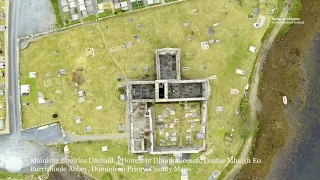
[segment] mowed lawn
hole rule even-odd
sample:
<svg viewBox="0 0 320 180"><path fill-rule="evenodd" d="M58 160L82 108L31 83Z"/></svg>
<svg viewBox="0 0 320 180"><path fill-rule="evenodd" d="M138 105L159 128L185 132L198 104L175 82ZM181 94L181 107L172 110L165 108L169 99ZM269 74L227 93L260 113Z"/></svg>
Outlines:
<svg viewBox="0 0 320 180"><path fill-rule="evenodd" d="M23 128L29 127L53 121L59 120L66 131L83 134L85 125L92 125L92 133L117 133L117 122L125 122L125 102L119 100L119 94L117 90L117 75L124 75L129 79L139 79L146 74L154 78L154 50L167 47L182 48L182 67L189 67L190 71L182 71L183 78L191 79L198 78L207 78L213 75L217 75L217 79L211 81L211 95L208 108L208 127L207 148L214 151L207 158L219 158L223 159L236 155L243 143L241 118L235 114L239 107L256 55L247 51L250 45L259 47L263 36L270 22L268 16L264 26L259 29L254 29L253 25L258 16L253 19L246 18L257 5L256 1L243 2L243 8L235 1L234 3L222 0L191 0L184 2L133 13L116 17L75 28L38 40L20 53L21 84L31 84L31 96L22 98L22 102L30 102L30 106L22 106ZM108 156L108 154L101 154L101 142L94 145L80 144L71 145L71 155L75 158L81 158L95 156ZM189 173L190 179L207 179L214 169L223 170L227 164L212 164L190 165L194 169ZM72 79L72 71L82 67L86 70L85 76L87 80L79 87L69 87L67 82ZM36 95L38 91L43 92L46 98L53 100L54 105L49 107L38 104ZM130 41L134 42L132 47L109 55L108 48L120 46ZM220 39L222 43L210 45L210 50L201 50L200 42L211 39ZM130 173L125 175L126 179L136 179L142 176L153 180L154 173ZM76 89L87 90L86 102L78 104ZM50 87L44 87L44 76L46 72L50 73L50 78L54 79ZM159 177L178 179L181 173L165 174L158 173ZM57 77L56 72L58 68L67 68L68 72L66 76ZM215 33L212 37L208 35L207 28L218 22L220 26L214 27ZM85 57L85 48L94 48L95 57ZM122 150L114 151L118 155L127 155L127 146L123 142ZM225 132L233 133L233 142L224 141ZM245 76L240 76L235 73L237 67L246 70ZM27 74L31 71L37 71L37 79L30 79ZM84 122L77 126L74 121L75 116L80 116ZM224 106L224 111L219 116L216 112L216 106ZM230 94L230 88L240 89L239 94L235 95ZM96 178L101 178L102 172L91 172ZM136 30L136 24L143 24L144 30ZM150 71L146 73L142 70L143 66L148 66ZM142 41L133 40L133 35L138 35ZM194 36L193 40L188 43L185 39L190 36ZM102 105L103 109L98 111L94 107ZM54 94L57 89L63 90L61 94ZM193 9L197 9L197 16L191 13ZM188 27L183 26L183 22L190 22ZM56 119L51 116L56 113L60 116ZM261 14L269 11L265 9L261 9ZM135 22L129 22L129 18L134 18ZM200 154L191 156L197 158ZM108 145L109 141L102 144ZM117 179L117 175L113 176Z"/></svg>

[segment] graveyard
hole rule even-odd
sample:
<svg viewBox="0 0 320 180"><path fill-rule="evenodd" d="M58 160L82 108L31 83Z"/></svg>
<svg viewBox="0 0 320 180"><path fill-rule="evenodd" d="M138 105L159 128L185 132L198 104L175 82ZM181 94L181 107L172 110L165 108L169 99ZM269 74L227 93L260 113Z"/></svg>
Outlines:
<svg viewBox="0 0 320 180"><path fill-rule="evenodd" d="M246 92L249 76L254 64L261 41L271 22L270 7L277 7L277 1L268 1L268 5L254 1L245 1L240 4L236 1L210 0L202 1L190 0L184 2L131 13L100 21L90 23L46 36L30 44L27 48L20 51L20 85L29 85L25 94L21 96L21 108L23 128L28 128L52 122L59 121L66 132L80 135L87 134L116 134L128 132L119 132L118 125L122 122L127 128L126 119L126 80L147 80L152 81L156 79L156 69L154 65L155 58L154 51L161 48L172 47L181 49L181 76L185 79L210 79L211 92L208 102L208 114L206 140L206 151L199 154L192 154L191 159L218 158L225 159L236 155L241 149L246 134L243 120L240 114L240 102ZM195 129L191 134L191 145L202 144L201 140L195 140L197 128L196 117L186 117L184 113L198 112L200 107L195 107L187 110L178 104L160 104L155 106L156 114L160 115L167 112L170 119L161 118L164 125L164 131L156 128L157 137L156 142L158 147L165 139L165 146L172 146L166 138L173 120L174 128L181 134L175 136L177 140L177 146L182 145L188 146L186 131L191 128ZM108 154L96 149L102 145L100 141L91 146L85 143L71 144L71 155L76 158L85 158L93 155L99 157ZM194 164L182 165L195 168L189 173L189 177L205 179L217 168L221 173L228 163L218 163L216 164L201 164L200 170L196 170L198 165ZM181 173L161 173L162 178L179 177ZM252 26L258 21L260 15L267 16L266 20L256 28ZM124 177L139 176L143 173L136 173L124 172ZM120 153L127 153L127 144L123 143ZM256 7L260 7L259 13L248 17ZM93 176L98 178L102 177L102 172L92 172ZM144 176L152 178L153 173L145 173ZM173 108L175 112L167 111L167 107ZM104 145L112 144L115 142L105 141ZM179 124L175 125L174 119L178 119ZM109 151L113 151L114 146L109 146ZM81 147L86 147L84 154ZM118 173L112 173L115 177Z"/></svg>
<svg viewBox="0 0 320 180"><path fill-rule="evenodd" d="M155 104L156 122L156 146L163 147L177 146L181 147L196 146L201 146L203 139L196 138L196 132L200 132L200 103L194 102L189 103L179 104L180 103L168 104Z"/></svg>

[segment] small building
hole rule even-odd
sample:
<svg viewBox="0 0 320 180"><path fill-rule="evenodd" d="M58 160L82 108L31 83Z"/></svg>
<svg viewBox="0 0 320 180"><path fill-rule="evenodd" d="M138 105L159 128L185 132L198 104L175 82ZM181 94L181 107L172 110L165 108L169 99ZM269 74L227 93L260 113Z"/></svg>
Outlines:
<svg viewBox="0 0 320 180"><path fill-rule="evenodd" d="M108 150L108 146L105 146L101 147L102 152L107 152Z"/></svg>
<svg viewBox="0 0 320 180"><path fill-rule="evenodd" d="M21 93L20 91L21 95L22 96L29 96L30 94L30 85L21 85L21 90L20 88Z"/></svg>

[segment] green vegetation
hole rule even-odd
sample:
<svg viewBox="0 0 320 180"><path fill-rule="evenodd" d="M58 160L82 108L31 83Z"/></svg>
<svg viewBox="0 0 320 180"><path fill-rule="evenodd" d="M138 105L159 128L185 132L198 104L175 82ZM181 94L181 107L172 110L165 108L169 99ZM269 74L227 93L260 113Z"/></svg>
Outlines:
<svg viewBox="0 0 320 180"><path fill-rule="evenodd" d="M56 24L57 28L62 28L64 25L60 10L59 5L59 0L50 0L53 6L54 11L56 18L56 22L57 20Z"/></svg>
<svg viewBox="0 0 320 180"><path fill-rule="evenodd" d="M96 20L96 15L95 14L84 18L82 18L83 23L84 22L88 22L89 21Z"/></svg>
<svg viewBox="0 0 320 180"><path fill-rule="evenodd" d="M302 7L301 0L294 0L292 4L292 9L289 11L288 16L290 18L298 18L300 14L300 13ZM284 24L279 33L277 36L277 39L281 39L290 29L294 23L289 23L291 24ZM304 20L299 20L302 21Z"/></svg>
<svg viewBox="0 0 320 180"><path fill-rule="evenodd" d="M3 180L13 179L16 180L32 180L40 178L38 177L41 176L47 176L43 173L39 173L27 174L14 173L10 173L5 171L0 170L0 179Z"/></svg>
<svg viewBox="0 0 320 180"><path fill-rule="evenodd" d="M68 23L67 22L67 26L75 25L76 24L80 23L80 20L74 20L76 21L72 21Z"/></svg>
<svg viewBox="0 0 320 180"><path fill-rule="evenodd" d="M98 16L100 17L98 18L101 18L113 15L112 11L110 10L105 10L105 11L101 13L100 12Z"/></svg>
<svg viewBox="0 0 320 180"><path fill-rule="evenodd" d="M0 5L1 9L0 7L0 12L4 12L4 5L5 1L0 1ZM1 19L0 21L0 25L4 25L5 23L5 19ZM6 16L7 16L7 15L6 14Z"/></svg>
<svg viewBox="0 0 320 180"><path fill-rule="evenodd" d="M175 1L179 1L177 0L165 0L166 3L174 2Z"/></svg>
<svg viewBox="0 0 320 180"><path fill-rule="evenodd" d="M104 180L112 180L112 175L109 173L104 173L104 174L101 179Z"/></svg>

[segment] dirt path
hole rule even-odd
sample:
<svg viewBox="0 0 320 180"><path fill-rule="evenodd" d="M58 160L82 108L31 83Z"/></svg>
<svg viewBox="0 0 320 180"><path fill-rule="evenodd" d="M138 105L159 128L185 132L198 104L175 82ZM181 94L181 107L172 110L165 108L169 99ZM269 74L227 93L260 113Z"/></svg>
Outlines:
<svg viewBox="0 0 320 180"><path fill-rule="evenodd" d="M283 23L278 23L280 24L276 24L272 31L269 35L268 38L263 45L261 53L259 55L258 60L254 68L255 69L254 74L253 80L251 84L249 99L250 109L250 117L253 119L257 118L256 117L256 113L259 109L258 91L261 71L268 52L272 46L273 43L282 26L283 26ZM244 160L247 158L251 149L252 144L253 140L253 136L250 136L246 141L240 156L239 159ZM233 179L242 167L244 165L241 163L237 163L230 172L226 175L225 180ZM286 0L286 4L281 13L280 18L286 18L288 14L292 0Z"/></svg>
<svg viewBox="0 0 320 180"><path fill-rule="evenodd" d="M112 52L111 54L106 40L104 34L100 28L101 27L95 26L100 32L102 36L104 43L106 47L106 49L112 59L116 65L120 70L125 78L126 80L127 78L125 71L121 68L121 67L117 61L112 54Z"/></svg>

